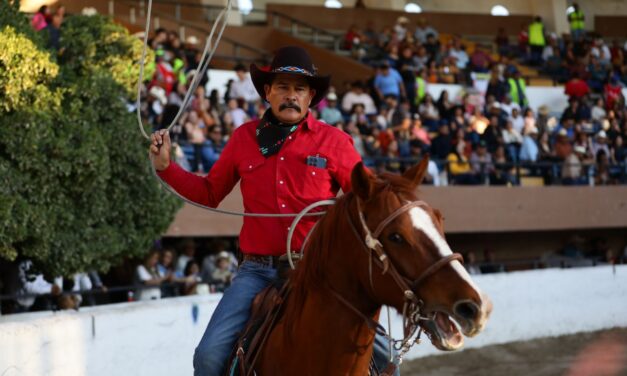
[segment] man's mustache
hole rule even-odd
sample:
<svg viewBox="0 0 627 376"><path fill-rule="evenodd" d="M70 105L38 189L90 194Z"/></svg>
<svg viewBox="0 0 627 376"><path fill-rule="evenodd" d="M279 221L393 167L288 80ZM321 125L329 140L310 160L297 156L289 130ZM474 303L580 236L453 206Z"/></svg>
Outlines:
<svg viewBox="0 0 627 376"><path fill-rule="evenodd" d="M282 111L289 108L297 110L299 112L301 112L301 108L298 104L294 103L284 103L286 104L281 104L279 108L279 111Z"/></svg>

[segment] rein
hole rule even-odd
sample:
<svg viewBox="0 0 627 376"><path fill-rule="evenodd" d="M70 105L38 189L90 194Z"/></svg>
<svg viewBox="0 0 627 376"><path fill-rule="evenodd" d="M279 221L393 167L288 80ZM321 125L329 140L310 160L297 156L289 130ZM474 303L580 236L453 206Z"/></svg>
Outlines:
<svg viewBox="0 0 627 376"><path fill-rule="evenodd" d="M394 363L401 363L403 357L413 345L419 343L422 330L418 324L422 321L431 321L434 317L423 316L422 311L424 303L414 292L422 282L453 261L457 260L462 262L463 258L458 252L440 259L431 265L416 279L412 280L400 274L397 268L390 260L378 238L382 232L392 221L412 208L426 206L425 201L416 201L405 204L391 214L378 225L374 233L371 232L365 221L364 215L358 198L356 198L357 209L361 225L365 236L361 236L349 213L347 221L362 247L369 255L369 278L371 287L374 291L372 276L372 250L377 254L375 261L382 270L382 274L389 273L403 293L404 301L402 316L403 322L404 337L398 341L386 333L384 328L377 322L364 314L337 292L329 287L330 292L344 305L363 319L369 328L384 336L394 347L398 351Z"/></svg>

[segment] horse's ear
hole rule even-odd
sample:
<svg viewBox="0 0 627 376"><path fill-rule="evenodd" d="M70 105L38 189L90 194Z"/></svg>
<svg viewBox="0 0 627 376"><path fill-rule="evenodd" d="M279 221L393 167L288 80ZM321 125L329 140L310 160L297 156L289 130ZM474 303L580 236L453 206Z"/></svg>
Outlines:
<svg viewBox="0 0 627 376"><path fill-rule="evenodd" d="M373 178L370 172L365 169L363 162L358 162L355 166L352 171L351 177L351 181L352 191L360 198L365 201L371 196L374 187L374 183Z"/></svg>
<svg viewBox="0 0 627 376"><path fill-rule="evenodd" d="M418 187L422 182L427 171L429 159L429 155L425 154L421 161L416 165L404 172L403 177L408 180L412 182L415 187Z"/></svg>

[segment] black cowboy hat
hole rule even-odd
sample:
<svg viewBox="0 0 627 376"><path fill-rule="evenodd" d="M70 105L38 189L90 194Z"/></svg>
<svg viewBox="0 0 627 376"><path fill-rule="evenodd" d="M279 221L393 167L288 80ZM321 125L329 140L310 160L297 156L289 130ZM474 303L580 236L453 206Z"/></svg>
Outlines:
<svg viewBox="0 0 627 376"><path fill-rule="evenodd" d="M309 55L306 50L300 47L290 46L281 48L277 51L271 65L267 68L258 68L255 64L251 64L250 71L252 81L259 95L265 100L265 94L264 85L270 85L273 79L276 74L290 74L299 75L305 77L309 83L310 87L316 91L315 95L312 99L310 106L314 106L323 99L330 85L330 76L318 76L316 69Z"/></svg>

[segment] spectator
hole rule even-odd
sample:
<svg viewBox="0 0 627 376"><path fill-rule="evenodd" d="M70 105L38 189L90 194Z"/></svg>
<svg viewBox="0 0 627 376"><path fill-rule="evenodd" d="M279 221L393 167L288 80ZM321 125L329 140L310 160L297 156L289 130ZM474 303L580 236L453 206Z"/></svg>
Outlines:
<svg viewBox="0 0 627 376"><path fill-rule="evenodd" d="M495 168L493 176L491 178L491 184L496 185L515 185L517 182L515 177L512 172L513 170L512 165L507 159L504 146L502 145L498 145L494 153L493 157L493 161Z"/></svg>
<svg viewBox="0 0 627 376"><path fill-rule="evenodd" d="M481 270L479 265L477 263L476 256L474 252L471 251L467 253L466 254L464 258L464 265L466 269L470 275L476 275L481 274Z"/></svg>
<svg viewBox="0 0 627 376"><path fill-rule="evenodd" d="M613 183L610 172L609 157L603 149L600 149L596 154L596 160L594 182L595 185L607 185Z"/></svg>
<svg viewBox="0 0 627 376"><path fill-rule="evenodd" d="M518 43L519 55L526 58L528 53L527 50L529 46L529 25L525 24L521 24L521 27L517 37L518 41Z"/></svg>
<svg viewBox="0 0 627 376"><path fill-rule="evenodd" d="M340 111L337 107L337 95L333 92L329 92L326 97L328 105L321 111L320 119L329 124L334 125L343 122L343 117Z"/></svg>
<svg viewBox="0 0 627 376"><path fill-rule="evenodd" d="M397 20L395 27L394 25L394 30L399 41L403 41L406 37L408 30L407 28L409 23L409 19L408 18L404 16L400 16Z"/></svg>
<svg viewBox="0 0 627 376"><path fill-rule="evenodd" d="M396 67L402 78L404 86L406 90L407 98L410 103L415 103L415 98L417 93L416 86L416 76L418 71L425 67L420 65L420 62L414 57L412 47L407 46L402 49L402 53L397 63Z"/></svg>
<svg viewBox="0 0 627 376"><path fill-rule="evenodd" d="M537 122L532 109L531 108L527 108L524 112L524 124L523 128L521 132L526 135L528 131L533 129L534 130L538 133Z"/></svg>
<svg viewBox="0 0 627 376"><path fill-rule="evenodd" d="M191 165L192 171L198 173L202 172L201 166L208 171L209 165L203 159L203 149L207 140L206 136L207 134L207 129L204 123L200 118L197 111L190 111L187 115L184 128L189 142L193 148L193 157Z"/></svg>
<svg viewBox="0 0 627 376"><path fill-rule="evenodd" d="M436 39L438 39L439 35L437 31L432 27L428 24L426 18L420 18L414 33L414 39L421 44L425 44L427 40L427 35L432 35Z"/></svg>
<svg viewBox="0 0 627 376"><path fill-rule="evenodd" d="M351 90L347 93L346 93L342 99L342 109L346 114L350 113L354 105L358 103L364 105L365 113L369 115L378 113L374 103L372 97L368 94L364 92L364 84L360 81L356 81L351 84Z"/></svg>
<svg viewBox="0 0 627 376"><path fill-rule="evenodd" d="M222 251L217 256L215 260L215 268L212 274L212 281L216 286L216 290L219 292L223 292L229 287L234 276L232 271L230 268L230 257L228 252Z"/></svg>
<svg viewBox="0 0 627 376"><path fill-rule="evenodd" d="M171 64L175 56L173 52L160 47L155 53L157 62L156 66L156 70L150 85L152 87L157 86L163 88L165 91L165 96L167 97L173 89L176 81L176 75Z"/></svg>
<svg viewBox="0 0 627 376"><path fill-rule="evenodd" d="M539 150L537 138L538 134L537 128L533 127L534 128L529 128L525 131L525 135L523 137L522 143L520 151L520 160L523 162L534 163L538 161L539 155Z"/></svg>
<svg viewBox="0 0 627 376"><path fill-rule="evenodd" d="M616 103L620 102L620 101L624 102L624 99L622 95L622 87L619 82L617 75L612 75L609 81L604 87L604 95L606 103L607 109L614 109Z"/></svg>
<svg viewBox="0 0 627 376"><path fill-rule="evenodd" d="M582 98L587 95L591 91L587 83L579 78L579 74L576 72L572 74L572 75L570 80L566 83L565 88L565 94L569 96L569 99L574 100L578 100Z"/></svg>
<svg viewBox="0 0 627 376"><path fill-rule="evenodd" d="M568 23L569 21L571 35L575 41L579 41L584 37L585 33L585 17L584 13L580 9L578 3L573 3L572 8L573 6L573 11L568 14L567 17Z"/></svg>
<svg viewBox="0 0 627 376"><path fill-rule="evenodd" d="M238 100L231 98L228 102L228 113L233 129L234 130L238 128L243 124L250 120L248 114L238 105Z"/></svg>
<svg viewBox="0 0 627 376"><path fill-rule="evenodd" d="M46 295L50 294L53 297L59 296L62 292L61 282L57 278L53 283L49 282L45 279L43 274L35 272L32 260L22 260L17 264L18 271L17 275L18 279L17 290L17 295L30 295L16 299L15 313L18 313L31 311L48 310L52 309L53 304L50 298Z"/></svg>
<svg viewBox="0 0 627 376"><path fill-rule="evenodd" d="M511 115L509 119L510 120L512 124L514 129L520 134L522 134L525 126L525 120L520 114L520 110L517 108L512 108Z"/></svg>
<svg viewBox="0 0 627 376"><path fill-rule="evenodd" d="M237 76L237 78L231 85L229 95L230 99L242 100L245 104L245 112L250 116L254 115L256 104L261 100L244 65L242 64L237 64L234 69ZM234 124L238 122L234 120Z"/></svg>
<svg viewBox="0 0 627 376"><path fill-rule="evenodd" d="M211 248L212 253L206 256L203 260L201 270L201 278L204 283L212 284L212 275L216 268L217 255L225 253L229 255L229 269L234 276L236 272L238 267L238 262L236 258L232 252L228 251L227 252L228 244L225 240L216 240L211 243L210 250Z"/></svg>
<svg viewBox="0 0 627 376"><path fill-rule="evenodd" d="M600 151L604 151L602 152L606 154L604 155L609 158L610 154L610 150L609 148L607 135L605 131L601 130L595 135L594 140L591 145L591 156L597 156Z"/></svg>
<svg viewBox="0 0 627 376"><path fill-rule="evenodd" d="M389 62L384 61L380 68L381 72L375 76L374 85L378 96L382 101L385 97L392 96L398 99L405 95L405 91L402 79L399 73L395 69L391 68Z"/></svg>
<svg viewBox="0 0 627 376"><path fill-rule="evenodd" d="M160 277L164 277L167 281L177 283L183 282L183 275L176 272L174 265L174 261L176 257L174 250L170 249L164 249L161 253L160 261L157 265L157 270ZM174 286L165 284L161 286L161 291L162 297L170 297L178 295L178 291Z"/></svg>
<svg viewBox="0 0 627 376"><path fill-rule="evenodd" d="M462 45L460 40L457 38L455 38L451 47L449 51L449 55L454 61L457 68L461 71L465 70L469 62L469 57L466 52L466 48Z"/></svg>
<svg viewBox="0 0 627 376"><path fill-rule="evenodd" d="M502 132L503 143L504 143L507 153L508 159L513 162L517 163L519 159L519 153L522 142L522 137L520 133L513 127L513 123L509 120L507 120L505 128Z"/></svg>
<svg viewBox="0 0 627 376"><path fill-rule="evenodd" d="M440 60L440 55L439 57L440 49L440 43L436 35L432 34L427 34L427 38L423 45L429 57L432 62L436 62Z"/></svg>
<svg viewBox="0 0 627 376"><path fill-rule="evenodd" d="M490 249L486 249L484 252L484 263L480 266L481 274L496 273L505 272L505 268L503 264L495 261L495 256L494 252Z"/></svg>
<svg viewBox="0 0 627 376"><path fill-rule="evenodd" d="M205 143L202 149L202 156L203 164L207 164L206 170L210 170L211 168L219 158L226 144L223 129L219 125L215 125L210 127L208 131L209 140L205 142Z"/></svg>
<svg viewBox="0 0 627 376"><path fill-rule="evenodd" d="M472 153L470 158L470 162L472 169L473 174L477 177L477 182L482 183L489 184L490 178L494 173L494 166L492 162L491 154L488 153L486 143L483 141L476 146L476 150Z"/></svg>
<svg viewBox="0 0 627 376"><path fill-rule="evenodd" d="M46 47L54 50L60 53L61 48L60 44L61 30L61 25L63 21L63 16L55 13L56 14L52 15L51 21L43 30L47 35L47 42Z"/></svg>
<svg viewBox="0 0 627 376"><path fill-rule="evenodd" d="M39 9L37 13L36 12L31 21L31 24L35 31L40 31L44 29L48 24L48 20L51 15L50 8L46 5L42 5Z"/></svg>
<svg viewBox="0 0 627 376"><path fill-rule="evenodd" d="M482 45L477 45L474 51L470 57L470 69L472 72L487 73L489 70L492 60L489 53L485 51L490 49L489 44L488 46Z"/></svg>
<svg viewBox="0 0 627 376"><path fill-rule="evenodd" d="M435 131L439 124L440 117L440 113L437 106L433 101L433 97L429 94L427 94L422 104L421 103L418 110L424 125L428 127L429 131Z"/></svg>
<svg viewBox="0 0 627 376"><path fill-rule="evenodd" d="M542 53L546 44L545 38L545 34L544 25L540 16L536 16L533 21L529 26L529 44L531 51L530 65L534 65L537 66L541 65Z"/></svg>
<svg viewBox="0 0 627 376"><path fill-rule="evenodd" d="M590 63L588 66L588 75L589 73L588 86L596 93L601 93L603 90L603 85L606 79L607 71L598 58L594 56L590 56Z"/></svg>
<svg viewBox="0 0 627 376"><path fill-rule="evenodd" d="M196 251L196 245L192 239L186 239L183 244L183 252L179 257L176 264L176 273L184 276L184 271L186 266L188 262L194 258Z"/></svg>
<svg viewBox="0 0 627 376"><path fill-rule="evenodd" d="M528 101L526 93L526 88L525 81L520 75L520 70L515 70L512 77L508 79L509 90L509 94L513 102L519 104L520 108L524 108L528 106Z"/></svg>
<svg viewBox="0 0 627 376"><path fill-rule="evenodd" d="M169 276L161 276L158 271L157 264L159 260L159 251L152 249L145 258L143 263L137 266L135 275L137 284L141 286L136 295L136 299L142 301L160 299L161 297L161 284L169 279Z"/></svg>
<svg viewBox="0 0 627 376"><path fill-rule="evenodd" d="M464 155L466 143L463 139L459 139L454 150L447 156L447 160L451 179L455 184L464 185L472 185L477 184L477 178L473 173L469 162L465 155Z"/></svg>
<svg viewBox="0 0 627 376"><path fill-rule="evenodd" d="M575 146L572 152L568 155L564 161L564 164L562 168L562 185L582 185L586 183L586 180L582 170L583 169L582 162L585 158L586 150L583 146Z"/></svg>
<svg viewBox="0 0 627 376"><path fill-rule="evenodd" d="M487 99L489 96L493 96L497 102L502 102L505 96L508 92L509 87L507 85L500 77L499 73L497 69L492 69L485 96Z"/></svg>
<svg viewBox="0 0 627 376"><path fill-rule="evenodd" d="M611 159L612 163L617 164L623 164L623 169L625 169L625 164L627 164L627 147L624 143L624 139L622 135L617 135L614 143L614 147L611 151Z"/></svg>
<svg viewBox="0 0 627 376"><path fill-rule="evenodd" d="M189 295L193 295L197 294L197 285L201 282L200 273L200 269L198 263L194 259L190 259L187 263L184 269L184 280L181 287L181 294L185 296Z"/></svg>
<svg viewBox="0 0 627 376"><path fill-rule="evenodd" d="M495 44L497 48L499 55L504 56L508 56L510 51L509 38L504 28L503 27L499 27L495 39Z"/></svg>

